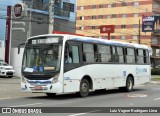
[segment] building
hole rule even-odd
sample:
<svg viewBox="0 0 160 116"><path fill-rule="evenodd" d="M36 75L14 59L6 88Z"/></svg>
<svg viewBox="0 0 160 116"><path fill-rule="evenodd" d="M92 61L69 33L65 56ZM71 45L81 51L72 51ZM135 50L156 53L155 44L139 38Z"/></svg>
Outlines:
<svg viewBox="0 0 160 116"><path fill-rule="evenodd" d="M151 59L153 63L153 66L159 65L160 63L160 19L156 22L155 27L156 28L152 34L152 40L151 38L152 42L151 40L151 46L153 50L153 54ZM153 11L152 11L154 16L156 16L160 17L160 0L153 0Z"/></svg>
<svg viewBox="0 0 160 116"><path fill-rule="evenodd" d="M0 58L4 59L7 62L14 67L15 71L16 71L15 75L20 77L21 75L21 65L23 53L24 48L21 48L21 53L17 55L17 47L22 43L26 42L27 39L31 36L33 36L41 34L48 34L49 18L49 10L48 12L49 6L49 0L13 0L14 2L13 4L9 4L12 3L10 1L6 2L5 9L2 9L6 12L4 13L3 14L3 26L4 27L0 26L1 28L0 29L4 29L3 37L4 41L6 36L7 38L10 33L11 36L10 35L11 40L9 45L8 38L5 43L5 48L3 54L0 54ZM76 18L76 1L74 0L54 0L55 3L53 9L53 17L54 21L53 26L54 31L67 32L71 33L75 33L76 27L76 22L75 24ZM24 7L23 14L20 18L15 16L14 7L16 3L22 3ZM11 17L10 15L7 19L7 6L11 6ZM8 28L5 27L9 24L11 28L10 32ZM6 25L6 20L10 20L7 22L11 21L9 22L11 23ZM3 5L4 4L0 4L2 7ZM0 0L0 1L4 1L5 0ZM3 50L1 49L0 49L1 52Z"/></svg>
<svg viewBox="0 0 160 116"><path fill-rule="evenodd" d="M153 46L153 40L155 43L155 38L157 43L159 41L160 32L159 31L153 32L142 32L142 17L145 16L154 16L156 12L156 15L160 15L160 1L158 0L124 0L126 1L118 0L92 0L92 3L88 0L77 0L77 8L76 27L76 33L85 35L86 36L94 37L99 38L108 39L108 34L106 33L100 33L100 26L103 25L114 25L114 33L111 33L111 40L122 41L127 42L144 44L152 47L153 53L155 53L160 45L160 44L154 44Z"/></svg>
<svg viewBox="0 0 160 116"><path fill-rule="evenodd" d="M19 44L23 43L31 36L39 35L42 34L46 34L49 32L48 30L50 22L49 21L49 1L51 0L23 0L24 5L25 7L24 12L26 13L22 13L25 15L21 18L16 18L13 13L12 16L12 32L11 47L14 48L18 46ZM55 0L53 6L53 15L54 23L52 24L53 26L53 31L59 31L64 32L75 33L76 28L76 22L75 24L76 18L76 1L74 0Z"/></svg>
<svg viewBox="0 0 160 116"><path fill-rule="evenodd" d="M0 40L0 48L4 48L4 41L2 40Z"/></svg>
<svg viewBox="0 0 160 116"><path fill-rule="evenodd" d="M142 21L142 16L148 16L152 15L152 0L145 0L147 1L141 0L136 0L136 2L133 2L133 0L128 0L124 2L117 0L93 0L92 2L83 0L79 0L78 2L77 0L77 15L76 28L77 28L76 32L79 33L83 34L86 36L98 37L99 38L108 39L107 33L105 34L101 34L100 31L99 27L102 25L114 25L115 27L115 32L111 34L111 39L116 40L129 42L138 43L139 27L139 20ZM151 33L142 33L141 31L141 43L145 43L147 44L151 42Z"/></svg>
<svg viewBox="0 0 160 116"><path fill-rule="evenodd" d="M12 5L13 7L14 4L22 2L22 0L10 0L12 1L6 0L0 0L0 28L1 26L0 31L0 38L1 40L5 40L5 29L6 25L5 27L6 23L6 17L7 7L8 5Z"/></svg>

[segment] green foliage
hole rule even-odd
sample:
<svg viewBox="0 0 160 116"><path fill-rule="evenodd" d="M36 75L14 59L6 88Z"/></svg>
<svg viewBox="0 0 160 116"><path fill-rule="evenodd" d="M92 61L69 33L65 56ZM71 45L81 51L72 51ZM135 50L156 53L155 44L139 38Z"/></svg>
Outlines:
<svg viewBox="0 0 160 116"><path fill-rule="evenodd" d="M156 77L151 79L153 80L151 81L160 81L160 78Z"/></svg>
<svg viewBox="0 0 160 116"><path fill-rule="evenodd" d="M160 68L155 68L151 69L151 74L154 75L160 75Z"/></svg>

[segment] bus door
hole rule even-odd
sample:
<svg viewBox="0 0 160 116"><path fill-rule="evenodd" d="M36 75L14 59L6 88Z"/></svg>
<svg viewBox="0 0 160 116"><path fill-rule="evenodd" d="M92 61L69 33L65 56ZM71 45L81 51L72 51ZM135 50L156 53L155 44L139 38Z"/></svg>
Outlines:
<svg viewBox="0 0 160 116"><path fill-rule="evenodd" d="M80 46L78 42L72 41L68 41L67 43L66 41L64 56L64 84L67 86L64 86L64 92L73 92L76 88L76 90L78 89L79 91L79 86L76 85L80 82L78 78L79 70L81 69L77 68L81 66L80 61Z"/></svg>

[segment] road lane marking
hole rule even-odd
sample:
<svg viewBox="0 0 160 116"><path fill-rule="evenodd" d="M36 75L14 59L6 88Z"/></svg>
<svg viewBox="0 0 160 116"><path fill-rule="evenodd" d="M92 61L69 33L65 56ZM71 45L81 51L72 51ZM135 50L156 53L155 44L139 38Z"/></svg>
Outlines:
<svg viewBox="0 0 160 116"><path fill-rule="evenodd" d="M127 97L147 97L149 95L143 94L131 94L127 95Z"/></svg>
<svg viewBox="0 0 160 116"><path fill-rule="evenodd" d="M13 99L22 98L20 97L11 97L13 98L7 97L3 97L1 98L0 99L0 100Z"/></svg>
<svg viewBox="0 0 160 116"><path fill-rule="evenodd" d="M69 115L67 116L75 116L84 115L88 113L99 112L101 110L93 110L95 111L90 111L82 113L80 113Z"/></svg>
<svg viewBox="0 0 160 116"><path fill-rule="evenodd" d="M154 90L159 90L160 88L153 88L155 89L151 89Z"/></svg>
<svg viewBox="0 0 160 116"><path fill-rule="evenodd" d="M160 98L156 98L153 100L160 100Z"/></svg>
<svg viewBox="0 0 160 116"><path fill-rule="evenodd" d="M33 104L26 104L22 105L10 106L8 107L18 107L29 106L42 104L44 103L35 103Z"/></svg>
<svg viewBox="0 0 160 116"><path fill-rule="evenodd" d="M9 90L10 88L6 89L0 89L0 91L4 91ZM10 90L21 90L18 88L14 89L12 89Z"/></svg>

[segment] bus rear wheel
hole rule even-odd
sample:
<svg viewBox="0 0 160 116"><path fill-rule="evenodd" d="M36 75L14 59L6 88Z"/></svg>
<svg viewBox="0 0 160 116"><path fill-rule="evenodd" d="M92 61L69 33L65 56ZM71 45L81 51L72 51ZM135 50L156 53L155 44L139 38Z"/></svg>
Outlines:
<svg viewBox="0 0 160 116"><path fill-rule="evenodd" d="M126 81L126 86L124 87L119 87L119 90L122 91L129 92L133 91L134 81L132 77L130 76L129 76Z"/></svg>
<svg viewBox="0 0 160 116"><path fill-rule="evenodd" d="M81 83L80 84L80 92L79 90L78 94L80 97L84 97L88 96L89 92L89 83L87 79L82 79Z"/></svg>
<svg viewBox="0 0 160 116"><path fill-rule="evenodd" d="M133 90L133 86L134 84L133 79L130 75L127 79L126 84L125 91L130 92Z"/></svg>
<svg viewBox="0 0 160 116"><path fill-rule="evenodd" d="M49 97L55 97L56 93L47 93L45 94Z"/></svg>

